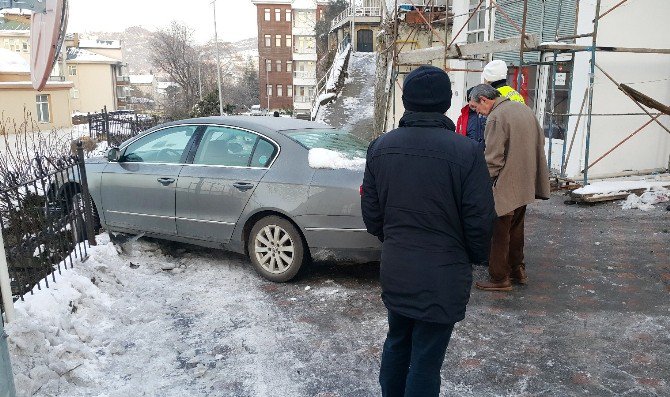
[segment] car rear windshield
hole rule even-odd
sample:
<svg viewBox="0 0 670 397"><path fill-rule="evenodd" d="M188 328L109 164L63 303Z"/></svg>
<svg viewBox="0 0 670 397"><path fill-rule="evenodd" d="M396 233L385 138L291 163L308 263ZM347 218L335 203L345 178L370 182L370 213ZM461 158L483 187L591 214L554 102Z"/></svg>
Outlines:
<svg viewBox="0 0 670 397"><path fill-rule="evenodd" d="M310 129L308 130L302 130L288 131L284 132L287 136L308 149L313 149L318 148L327 149L342 153L349 157L360 157L365 158L369 142L368 142L345 131L329 129Z"/></svg>

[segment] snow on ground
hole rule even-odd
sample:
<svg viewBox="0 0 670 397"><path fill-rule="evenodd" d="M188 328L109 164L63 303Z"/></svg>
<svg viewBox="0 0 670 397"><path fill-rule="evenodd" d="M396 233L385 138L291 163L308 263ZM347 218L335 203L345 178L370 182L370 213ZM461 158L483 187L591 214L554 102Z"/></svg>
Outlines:
<svg viewBox="0 0 670 397"><path fill-rule="evenodd" d="M23 301L16 302L17 320L6 326L18 396L128 396L149 395L172 396L206 396L228 390L231 395L270 396L293 396L306 395L292 379L301 364L280 342L294 337L294 325L281 320L255 286L263 281L241 267L247 263L242 257L232 257L227 264L220 259L221 251L198 255L187 254L180 258L162 254L159 245L142 240L134 243L132 253L120 255L106 234L98 236L98 246L89 249L89 259L58 276L49 289L36 290Z"/></svg>
<svg viewBox="0 0 670 397"><path fill-rule="evenodd" d="M589 194L604 195L614 194L639 189L651 189L655 187L659 187L670 186L670 181L657 181L635 180L614 180L610 181L602 181L591 183L590 185L574 190L573 193L583 195Z"/></svg>
<svg viewBox="0 0 670 397"><path fill-rule="evenodd" d="M660 187L652 187L651 189L645 192L640 197L635 194L630 194L622 205L622 209L639 209L645 211L651 210L654 208L654 204L664 203L670 201L670 190Z"/></svg>
<svg viewBox="0 0 670 397"><path fill-rule="evenodd" d="M309 151L309 164L311 168L332 169L364 170L366 161L366 158L350 158L339 152L327 149L319 148L314 148Z"/></svg>

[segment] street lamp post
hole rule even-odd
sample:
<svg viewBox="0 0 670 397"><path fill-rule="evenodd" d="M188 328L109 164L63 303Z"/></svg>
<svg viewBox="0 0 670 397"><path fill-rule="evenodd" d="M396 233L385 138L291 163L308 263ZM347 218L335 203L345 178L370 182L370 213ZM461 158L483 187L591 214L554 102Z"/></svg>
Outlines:
<svg viewBox="0 0 670 397"><path fill-rule="evenodd" d="M203 53L200 53L198 56L198 76L199 94L199 98L202 103L203 100L202 88L201 69L201 60Z"/></svg>
<svg viewBox="0 0 670 397"><path fill-rule="evenodd" d="M271 90L268 90L269 84L269 76L268 63L268 59L265 60L266 78L266 88L267 106L267 110L269 113L270 109L270 98Z"/></svg>
<svg viewBox="0 0 670 397"><path fill-rule="evenodd" d="M223 116L222 88L221 76L220 65L220 59L218 37L217 29L216 12L216 0L211 1L213 5L214 23L214 33L215 47L217 63L217 77L218 87L219 105L220 115Z"/></svg>

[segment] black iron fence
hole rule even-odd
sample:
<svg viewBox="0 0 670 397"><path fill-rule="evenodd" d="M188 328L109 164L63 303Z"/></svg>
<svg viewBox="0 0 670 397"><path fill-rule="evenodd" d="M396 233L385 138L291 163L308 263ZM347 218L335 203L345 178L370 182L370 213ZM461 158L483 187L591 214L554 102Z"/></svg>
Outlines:
<svg viewBox="0 0 670 397"><path fill-rule="evenodd" d="M84 160L84 151L80 142L74 155L56 158L38 157L34 159L34 167L37 171L34 179L14 184L6 178L0 182L0 220L11 283L12 296L16 299L20 299L35 288L49 287L49 281L55 281L56 273L75 264L74 258L84 259L87 255L87 245L95 245L94 231L97 223L89 193Z"/></svg>
<svg viewBox="0 0 670 397"><path fill-rule="evenodd" d="M124 141L135 136L159 123L159 117L141 114L137 114L131 111L120 111L108 112L105 106L100 113L89 113L87 116L88 120L90 137L97 141L106 141L110 147L115 147L119 145Z"/></svg>

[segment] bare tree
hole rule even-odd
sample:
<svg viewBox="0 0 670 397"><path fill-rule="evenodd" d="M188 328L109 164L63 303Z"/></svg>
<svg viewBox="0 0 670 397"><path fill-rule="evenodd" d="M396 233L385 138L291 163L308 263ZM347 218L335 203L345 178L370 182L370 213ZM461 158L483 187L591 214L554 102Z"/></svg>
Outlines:
<svg viewBox="0 0 670 397"><path fill-rule="evenodd" d="M181 94L174 97L179 99L180 104L175 104L186 114L197 101L198 97L198 59L199 51L197 47L193 45L193 29L174 20L169 26L156 32L151 42L151 61L154 66L162 70L170 76L171 80L179 86Z"/></svg>

